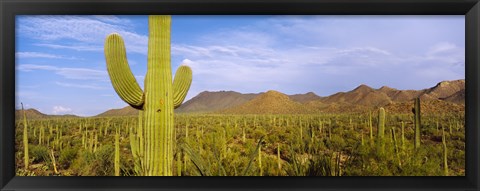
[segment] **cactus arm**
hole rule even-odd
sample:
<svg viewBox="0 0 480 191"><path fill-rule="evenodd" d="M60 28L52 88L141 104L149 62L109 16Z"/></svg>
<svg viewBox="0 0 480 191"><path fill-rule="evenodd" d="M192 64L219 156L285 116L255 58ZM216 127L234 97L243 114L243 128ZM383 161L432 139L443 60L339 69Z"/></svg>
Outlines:
<svg viewBox="0 0 480 191"><path fill-rule="evenodd" d="M108 36L105 42L105 54L107 66L108 73L110 77L112 85L119 96L123 100L134 108L141 109L143 105L144 101L143 96L143 92L132 73L128 64L124 42L119 34L114 33Z"/></svg>
<svg viewBox="0 0 480 191"><path fill-rule="evenodd" d="M177 70L174 78L173 85L173 92L174 96L173 97L174 109L178 108L183 102L186 96L191 84L192 80L192 71L190 67L185 65L181 65Z"/></svg>

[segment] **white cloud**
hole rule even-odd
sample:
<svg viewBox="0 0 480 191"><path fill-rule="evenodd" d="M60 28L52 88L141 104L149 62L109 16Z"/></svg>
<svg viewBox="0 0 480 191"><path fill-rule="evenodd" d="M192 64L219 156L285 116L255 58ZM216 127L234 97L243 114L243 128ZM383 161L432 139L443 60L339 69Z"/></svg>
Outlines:
<svg viewBox="0 0 480 191"><path fill-rule="evenodd" d="M102 47L107 36L112 33L118 33L124 38L127 51L133 52L146 55L147 51L148 40L147 36L132 32L127 20L114 17L90 16L21 16L19 22L17 29L20 34L30 38L42 41L44 43L38 43L41 45L48 45L45 47L73 49L76 48L80 51L87 51L98 50L98 47ZM67 40L73 42L69 44L66 44L60 40Z"/></svg>
<svg viewBox="0 0 480 191"><path fill-rule="evenodd" d="M117 24L131 26L131 21L127 19L123 19L113 15L94 15L93 17L98 20L108 23Z"/></svg>
<svg viewBox="0 0 480 191"><path fill-rule="evenodd" d="M37 43L32 45L50 48L55 49L66 49L78 51L90 51L99 52L104 51L104 48L102 46L98 45L63 45L53 44L39 43Z"/></svg>
<svg viewBox="0 0 480 191"><path fill-rule="evenodd" d="M425 58L428 60L456 65L463 65L464 67L465 59L465 49L454 44L449 42L440 42L430 47L427 52Z"/></svg>
<svg viewBox="0 0 480 191"><path fill-rule="evenodd" d="M67 79L86 80L96 80L107 81L108 79L108 74L106 71L90 69L86 68L64 68L47 65L24 64L19 64L16 69L21 71L28 72L34 71L37 70L42 70L53 71L58 75L60 75Z"/></svg>
<svg viewBox="0 0 480 191"><path fill-rule="evenodd" d="M441 42L434 45L435 46L430 47L430 49L427 53L427 55L433 55L444 52L459 48L455 45L455 44L447 42Z"/></svg>
<svg viewBox="0 0 480 191"><path fill-rule="evenodd" d="M16 54L16 58L20 59L29 58L43 58L60 59L76 59L78 58L72 57L66 57L66 56L50 54L38 52L17 52Z"/></svg>
<svg viewBox="0 0 480 191"><path fill-rule="evenodd" d="M58 114L67 114L68 112L72 112L72 109L67 107L61 106L54 106L52 110L52 113L57 115Z"/></svg>
<svg viewBox="0 0 480 191"><path fill-rule="evenodd" d="M99 90L100 89L108 89L105 87L93 84L87 84L89 85L81 84L64 83L62 82L55 82L55 84L59 85L59 86L75 88L93 89Z"/></svg>

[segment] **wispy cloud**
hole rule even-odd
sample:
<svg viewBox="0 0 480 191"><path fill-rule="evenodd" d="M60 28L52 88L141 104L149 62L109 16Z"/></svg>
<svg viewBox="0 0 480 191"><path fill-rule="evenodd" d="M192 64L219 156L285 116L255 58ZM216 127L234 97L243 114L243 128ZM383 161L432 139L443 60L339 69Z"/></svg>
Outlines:
<svg viewBox="0 0 480 191"><path fill-rule="evenodd" d="M56 49L66 49L78 51L89 51L100 52L104 50L105 49L101 46L97 45L73 45L75 44L69 45L63 45L53 44L39 43L35 43L37 44L32 44L36 46L49 48Z"/></svg>
<svg viewBox="0 0 480 191"><path fill-rule="evenodd" d="M464 47L460 47L455 44L448 42L440 42L430 47L426 53L425 58L429 60L440 62L449 63L449 64L464 65L465 61L465 51Z"/></svg>
<svg viewBox="0 0 480 191"><path fill-rule="evenodd" d="M69 60L78 59L74 57L69 57L60 55L56 55L52 54L37 52L17 52L16 54L16 58L20 59L31 58L41 58L58 59L71 59Z"/></svg>
<svg viewBox="0 0 480 191"><path fill-rule="evenodd" d="M96 80L107 81L108 79L108 75L106 71L101 70L97 70L85 68L63 68L54 66L46 65L24 64L20 64L15 68L18 70L25 72L29 72L37 70L41 70L52 71L56 73L54 74L60 75L67 79L86 80Z"/></svg>
<svg viewBox="0 0 480 191"><path fill-rule="evenodd" d="M127 26L131 26L131 21L127 19L123 19L117 16L111 15L94 15L93 18L99 20L103 22L114 24L124 25Z"/></svg>
<svg viewBox="0 0 480 191"><path fill-rule="evenodd" d="M93 89L99 90L102 89L107 89L109 88L93 84L87 84L89 85L83 84L78 84L66 83L60 82L56 82L54 83L60 86L72 88L76 88Z"/></svg>
<svg viewBox="0 0 480 191"><path fill-rule="evenodd" d="M147 52L148 37L131 31L129 25L119 24L127 22L126 20L115 17L89 16L36 16L32 17L28 16L21 16L20 18L22 25L17 25L17 30L20 34L30 38L38 40L42 42L37 44L56 49L62 48L67 49L75 49L81 51L88 51L97 50L97 47L103 47L104 41L109 34L114 33L118 33L124 38L127 50L135 53L146 54ZM67 43L59 40L67 40L71 42L70 44L64 44ZM71 44L77 44L77 46L72 47Z"/></svg>

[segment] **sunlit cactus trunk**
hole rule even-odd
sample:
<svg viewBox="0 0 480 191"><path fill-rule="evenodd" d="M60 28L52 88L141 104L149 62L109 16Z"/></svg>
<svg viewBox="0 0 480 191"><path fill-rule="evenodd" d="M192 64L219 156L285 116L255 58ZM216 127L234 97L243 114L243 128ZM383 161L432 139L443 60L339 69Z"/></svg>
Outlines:
<svg viewBox="0 0 480 191"><path fill-rule="evenodd" d="M28 169L29 165L29 158L28 141L28 127L26 118L26 114L23 107L23 103L21 103L23 115L23 120L24 126L23 133L23 137L24 155L24 161L25 169Z"/></svg>
<svg viewBox="0 0 480 191"><path fill-rule="evenodd" d="M442 126L442 137L443 153L443 161L444 175L447 176L449 175L448 170L448 163L447 161L448 153L446 141L445 132Z"/></svg>
<svg viewBox="0 0 480 191"><path fill-rule="evenodd" d="M115 147L114 170L115 176L120 176L120 153L119 136L119 129L116 130L115 139Z"/></svg>
<svg viewBox="0 0 480 191"><path fill-rule="evenodd" d="M378 113L378 118L377 135L377 149L381 152L383 152L384 146L384 140L385 122L385 111L383 107L380 107Z"/></svg>
<svg viewBox="0 0 480 191"><path fill-rule="evenodd" d="M135 144L143 150L143 155L133 155L139 157L144 165L143 170L143 175L152 176L172 176L173 160L173 112L174 108L179 107L185 98L191 83L192 75L191 69L187 66L183 65L177 70L175 78L172 85L172 79L170 59L170 40L171 16L149 16L149 31L147 72L144 85L144 92L140 87L136 81L128 65L126 56L124 43L119 34L112 34L107 37L105 44L105 53L107 64L107 69L113 86L118 95L126 102L134 108L144 111L143 145Z"/></svg>

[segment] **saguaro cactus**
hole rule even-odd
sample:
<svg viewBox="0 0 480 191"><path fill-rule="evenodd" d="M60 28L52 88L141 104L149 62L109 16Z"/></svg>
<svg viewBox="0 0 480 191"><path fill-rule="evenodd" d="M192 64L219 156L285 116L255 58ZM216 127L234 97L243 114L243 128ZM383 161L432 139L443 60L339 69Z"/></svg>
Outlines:
<svg viewBox="0 0 480 191"><path fill-rule="evenodd" d="M24 161L25 169L28 169L29 165L29 158L28 141L28 129L26 117L26 114L23 107L23 103L21 103L23 115L23 123L24 127L23 132L23 137L24 155Z"/></svg>
<svg viewBox="0 0 480 191"><path fill-rule="evenodd" d="M120 176L120 153L119 136L119 130L117 127L115 137L115 147L114 164L114 170L115 176Z"/></svg>
<svg viewBox="0 0 480 191"><path fill-rule="evenodd" d="M448 174L448 163L447 161L448 153L446 141L445 132L442 126L442 137L443 153L443 161L444 175L447 176L448 176L449 172Z"/></svg>
<svg viewBox="0 0 480 191"><path fill-rule="evenodd" d="M385 111L383 107L380 107L378 113L378 118L377 135L377 146L380 151L383 151L384 143L384 139L385 121Z"/></svg>
<svg viewBox="0 0 480 191"><path fill-rule="evenodd" d="M413 111L414 115L414 121L415 127L414 138L415 136L414 143L414 148L417 149L420 145L420 132L421 118L420 103L420 99L418 98L416 98L414 103L414 107L412 111Z"/></svg>
<svg viewBox="0 0 480 191"><path fill-rule="evenodd" d="M140 87L136 81L129 67L126 56L124 42L120 35L115 33L108 36L105 43L105 54L108 72L113 86L120 98L134 108L144 111L144 125L145 129L142 133L145 140L143 145L138 148L143 150L144 155L139 156L145 165L145 170L144 175L151 176L172 176L173 152L173 110L181 105L190 87L192 76L192 71L188 66L184 65L180 66L172 83L170 51L170 40L171 16L149 16L149 31L147 72L144 85L144 92Z"/></svg>

